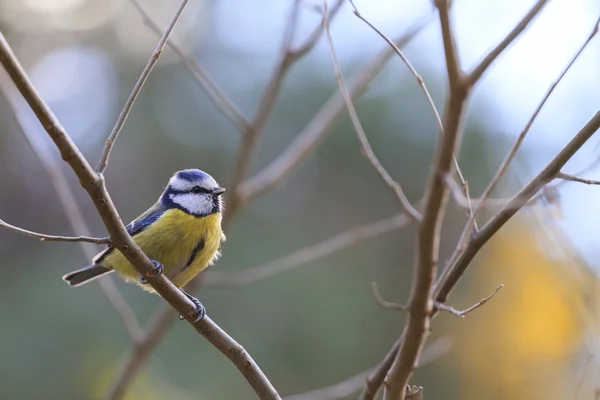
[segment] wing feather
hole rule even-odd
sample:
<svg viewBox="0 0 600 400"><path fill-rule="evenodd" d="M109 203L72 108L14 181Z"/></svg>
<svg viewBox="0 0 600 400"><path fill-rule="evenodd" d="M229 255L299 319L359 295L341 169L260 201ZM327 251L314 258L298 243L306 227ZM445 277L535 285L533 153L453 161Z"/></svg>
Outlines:
<svg viewBox="0 0 600 400"><path fill-rule="evenodd" d="M126 226L126 229L130 236L134 237L145 230L164 214L167 209L159 203L156 203L150 208L133 221ZM109 246L93 258L93 264L100 264L105 257L111 253L115 249L111 244Z"/></svg>

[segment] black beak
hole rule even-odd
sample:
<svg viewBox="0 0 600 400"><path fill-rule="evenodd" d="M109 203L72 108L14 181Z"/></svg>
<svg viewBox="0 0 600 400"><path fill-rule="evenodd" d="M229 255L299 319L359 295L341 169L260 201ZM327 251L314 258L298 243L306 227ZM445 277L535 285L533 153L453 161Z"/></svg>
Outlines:
<svg viewBox="0 0 600 400"><path fill-rule="evenodd" d="M211 194L212 192L213 196L217 197L223 194L226 190L225 188L221 187L217 187L213 189L212 188Z"/></svg>

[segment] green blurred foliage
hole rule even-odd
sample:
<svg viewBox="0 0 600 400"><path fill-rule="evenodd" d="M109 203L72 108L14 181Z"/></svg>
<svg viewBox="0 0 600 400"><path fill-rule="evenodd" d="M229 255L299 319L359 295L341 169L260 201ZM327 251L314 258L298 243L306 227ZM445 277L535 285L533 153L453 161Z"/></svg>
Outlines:
<svg viewBox="0 0 600 400"><path fill-rule="evenodd" d="M384 297L399 302L407 298L412 268L413 230L410 226L355 246L261 282L236 290L203 288L197 293L213 319L250 352L282 394L294 393L333 383L377 364L403 329L403 316L377 307L369 291L369 281L377 281ZM95 284L71 290L59 279L63 274L88 263L78 244L46 243L0 229L0 398L100 398L132 345L121 322ZM361 153L348 117L342 117L319 149L281 186L238 213L229 231L221 260L212 268L227 271L245 270L365 223L397 214L400 208ZM228 187L241 137L196 85L180 61L158 64L138 99L114 150L106 176L108 188L125 222L130 221L154 202L174 170L200 167ZM427 178L438 132L432 114L413 79L395 64L392 72L388 67L367 95L357 102L358 111L375 152L395 179L399 180L412 202L420 198ZM231 363L184 323L175 324L136 383L132 398L172 398L233 399L254 398L245 381ZM4 98L0 103L0 218L27 229L54 234L73 234L46 173L24 139ZM260 141L249 176L266 166L302 129L322 104L337 90L328 60L308 58L299 63L287 80L265 134ZM77 37L56 35L43 39L54 44L44 51L22 53L18 44L28 34L0 26L28 67L54 47L76 40L79 46L97 46L114 64L118 90L108 120L76 138L79 146L94 165L105 139L145 60L129 58L119 49L109 25ZM198 56L248 116L255 110L270 72L256 61L256 55L219 48L218 41L205 44ZM485 105L478 105L480 111L469 119L459 159L474 194L482 191L509 144L483 123ZM416 373L415 382L427 382L432 398L458 398L457 384L448 368L428 366ZM162 301L120 281L119 285L141 321L148 321ZM107 234L91 203L66 165L62 165L95 236ZM446 259L465 220L465 211L450 205L442 246L442 260ZM419 66L440 108L443 104L443 78L427 72L427 65ZM242 92L229 84L229 74L240 74L256 83ZM56 110L60 118L69 113L68 101ZM347 65L347 71L355 71L368 60L361 60L359 65ZM39 141L50 142L40 132Z"/></svg>

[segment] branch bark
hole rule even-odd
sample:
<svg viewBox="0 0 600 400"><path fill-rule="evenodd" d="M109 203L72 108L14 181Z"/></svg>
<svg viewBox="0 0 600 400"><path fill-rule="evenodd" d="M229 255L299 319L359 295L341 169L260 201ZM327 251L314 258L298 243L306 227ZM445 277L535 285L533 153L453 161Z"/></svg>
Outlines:
<svg viewBox="0 0 600 400"><path fill-rule="evenodd" d="M260 398L269 399L281 399L275 389L248 353L208 317L193 323L195 306L188 298L163 275L153 278L153 264L128 234L106 189L102 175L95 172L57 119L36 91L6 40L0 32L0 61L16 86L31 108L58 149L62 157L70 166L77 176L82 187L87 191L108 231L112 243L143 276L148 278L149 283L165 300L191 323L195 329L220 351L232 361Z"/></svg>

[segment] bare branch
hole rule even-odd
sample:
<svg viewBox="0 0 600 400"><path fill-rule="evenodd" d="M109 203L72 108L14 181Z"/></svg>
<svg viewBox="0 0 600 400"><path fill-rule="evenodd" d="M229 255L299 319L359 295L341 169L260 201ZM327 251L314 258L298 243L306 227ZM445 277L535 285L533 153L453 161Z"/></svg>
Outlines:
<svg viewBox="0 0 600 400"><path fill-rule="evenodd" d="M425 84L423 79L404 54L392 40L384 34L361 14L352 0L351 3L354 9L354 14L376 32L379 36L385 40L405 64L415 79L418 85L422 91L433 113L439 129L440 136L443 136L444 132L443 124L438 111L432 98ZM463 194L469 199L468 185L461 171L456 157L454 156L453 161L455 169L463 190ZM469 206L469 211L472 215L472 207Z"/></svg>
<svg viewBox="0 0 600 400"><path fill-rule="evenodd" d="M99 244L106 244L110 243L109 238L97 238L85 236L70 237L62 236L57 236L38 233L31 231L9 224L2 220L0 220L0 228L4 228L27 236L39 239L42 241L46 241L51 242L55 241L60 242L83 242Z"/></svg>
<svg viewBox="0 0 600 400"><path fill-rule="evenodd" d="M331 59L335 75L339 88L341 94L344 101L364 154L385 184L391 189L399 203L416 222L420 222L421 218L420 214L410 203L400 185L389 174L380 162L371 147L365 132L359 119L351 97L346 86L337 57L333 43L329 27L329 18L326 0L324 0L323 23L328 42Z"/></svg>
<svg viewBox="0 0 600 400"><path fill-rule="evenodd" d="M340 382L329 386L303 393L284 397L284 400L336 400L345 398L360 390L369 376L375 371L375 367L355 375ZM423 352L420 362L421 366L434 362L449 351L452 345L452 341L447 337L440 337L427 346Z"/></svg>
<svg viewBox="0 0 600 400"><path fill-rule="evenodd" d="M166 44L182 61L191 74L193 78L204 91L209 98L221 111L237 128L240 132L244 132L248 130L250 123L243 113L229 97L225 94L204 69L196 59L195 59L184 50L171 38ZM158 35L162 35L162 31L157 23L142 6L138 0L130 0L141 15L148 27Z"/></svg>
<svg viewBox="0 0 600 400"><path fill-rule="evenodd" d="M360 226L339 234L333 237L311 246L296 251L292 253L262 265L246 269L240 272L229 273L212 269L205 272L202 278L203 285L213 287L236 288L243 287L270 278L275 275L309 263L355 244L363 240L370 239L401 228L408 225L409 220L405 215L401 214L393 217Z"/></svg>
<svg viewBox="0 0 600 400"><path fill-rule="evenodd" d="M370 288L371 292L374 298L380 307L387 309L390 309L398 311L403 311L401 312L407 311L407 307L398 303L390 302L386 301L381 295L378 289L378 286L376 282L370 282Z"/></svg>
<svg viewBox="0 0 600 400"><path fill-rule="evenodd" d="M177 315L171 307L165 306L165 312L157 312L151 322L150 322L139 340L135 343L127 360L124 364L122 371L117 375L118 377L113 383L106 396L106 400L117 400L123 398L127 389L138 375L144 365L154 349L162 340L172 325L173 322L177 320Z"/></svg>
<svg viewBox="0 0 600 400"><path fill-rule="evenodd" d="M562 179L568 181L583 183L589 185L600 185L600 181L587 179L578 177L573 175L571 175L561 172L557 175L557 179Z"/></svg>
<svg viewBox="0 0 600 400"><path fill-rule="evenodd" d="M447 312L458 317L463 318L469 313L482 306L486 303L493 297L494 297L499 290L505 286L501 284L497 288L494 292L474 305L462 311L454 309L454 308L443 303L437 302L436 301L435 306L438 310Z"/></svg>
<svg viewBox="0 0 600 400"><path fill-rule="evenodd" d="M471 86L477 83L477 82L496 59L526 28L539 13L549 0L539 0L513 29L489 54L485 56L483 60L478 64L468 76L468 84Z"/></svg>
<svg viewBox="0 0 600 400"><path fill-rule="evenodd" d="M444 134L437 147L433 168L427 187L423 219L419 227L417 244L418 248L408 306L409 312L399 351L387 374L384 395L385 400L405 399L407 385L417 363L428 333L433 304L430 297L437 273L437 263L439 255L439 240L441 224L446 208L449 191L445 182L445 176L451 173L454 155L460 135L466 100L469 93L469 87L465 84L456 49L449 11L449 1L436 0L443 39L449 83L449 96L444 115Z"/></svg>
<svg viewBox="0 0 600 400"><path fill-rule="evenodd" d="M169 37L184 9L187 4L188 0L183 0L159 41L153 53L141 74L123 108L107 140L96 169L96 173L103 174L108 164L109 156L119 134L122 129L136 99L154 66L157 62L164 48Z"/></svg>
<svg viewBox="0 0 600 400"><path fill-rule="evenodd" d="M13 110L13 116L20 127L22 133L41 163L44 169L48 173L49 179L57 194L70 224L74 232L88 237L91 233L64 172L58 164L56 158L44 151L39 139L32 129L27 129L25 124L17 110L27 107L26 102L6 86L0 85ZM107 276L97 281L103 294L121 319L124 326L130 336L131 340L135 343L140 339L143 333L135 314L132 309L116 286L112 276ZM97 247L89 243L81 242L80 246L87 260L91 260L97 252Z"/></svg>
<svg viewBox="0 0 600 400"><path fill-rule="evenodd" d="M0 61L11 78L40 121L60 152L62 157L70 166L77 176L82 187L87 191L107 229L112 243L136 269L142 277L147 277L150 285L174 308L190 322L198 332L227 357L238 369L260 398L271 400L281 399L275 389L245 349L236 342L207 316L195 323L195 305L164 275L155 276L152 263L136 244L126 230L106 189L102 175L95 172L51 111L36 91L3 35L0 32Z"/></svg>
<svg viewBox="0 0 600 400"><path fill-rule="evenodd" d="M445 302L449 294L475 256L493 235L524 205L539 191L548 183L557 177L561 169L600 127L600 111L598 111L588 122L545 168L531 181L497 214L473 237L450 270L447 276L436 284L435 299L439 302Z"/></svg>
<svg viewBox="0 0 600 400"><path fill-rule="evenodd" d="M261 195L277 186L307 158L330 131L333 125L342 114L345 108L345 104L340 93L337 92L325 103L308 124L297 136L295 140L272 162L261 171L252 177L242 182L238 191L241 201L245 203L256 197ZM386 47L363 69L358 73L356 78L349 88L350 95L355 98L363 94L373 80L381 71L388 60L394 53L391 48ZM431 18L430 16L413 26L396 41L397 47L402 47L408 43L427 25Z"/></svg>
<svg viewBox="0 0 600 400"><path fill-rule="evenodd" d="M295 0L287 24L287 28L280 53L280 60L266 88L254 120L244 135L238 156L231 186L233 195L228 204L228 213L225 218L226 227L237 211L249 199L242 195L242 185L251 163L255 145L270 119L277 98L285 77L292 66L313 48L321 34L322 26L317 27L304 45L298 51L292 50L292 43L295 35L296 27L299 16L299 9L301 0ZM344 0L337 0L333 12L336 14Z"/></svg>
<svg viewBox="0 0 600 400"><path fill-rule="evenodd" d="M555 89L597 33L600 19L598 19L588 37L557 78L550 86L523 129L517 138L515 143L485 190L481 197L481 203L476 209L468 225L472 224L475 219L488 198L508 171L511 164L520 148L520 147L540 112Z"/></svg>

